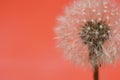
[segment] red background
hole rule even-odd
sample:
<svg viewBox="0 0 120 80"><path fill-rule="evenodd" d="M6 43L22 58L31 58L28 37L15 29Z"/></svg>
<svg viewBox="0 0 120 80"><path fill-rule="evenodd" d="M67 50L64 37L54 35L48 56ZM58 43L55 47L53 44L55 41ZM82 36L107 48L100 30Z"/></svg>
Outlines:
<svg viewBox="0 0 120 80"><path fill-rule="evenodd" d="M73 0L1 0L0 3L0 80L92 80L92 72L89 68L85 70L84 69L80 67L76 67L72 64L69 62L64 60L63 53L61 50L55 48L55 44L53 28L55 27L56 23L56 17L61 14L65 5L66 5ZM101 69L100 70L100 80L120 80L120 63L115 66L115 67L111 66L107 66Z"/></svg>

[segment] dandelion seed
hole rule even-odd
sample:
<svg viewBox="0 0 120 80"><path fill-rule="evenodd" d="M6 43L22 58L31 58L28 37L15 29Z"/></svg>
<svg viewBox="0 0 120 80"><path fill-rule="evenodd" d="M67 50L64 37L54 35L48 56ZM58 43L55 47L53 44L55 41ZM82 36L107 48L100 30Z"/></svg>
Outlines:
<svg viewBox="0 0 120 80"><path fill-rule="evenodd" d="M95 8L94 10L93 8L92 12L96 12Z"/></svg>
<svg viewBox="0 0 120 80"><path fill-rule="evenodd" d="M104 13L108 12L106 11L108 10L104 10Z"/></svg>
<svg viewBox="0 0 120 80"><path fill-rule="evenodd" d="M103 25L98 26L101 28L99 29L103 29Z"/></svg>
<svg viewBox="0 0 120 80"><path fill-rule="evenodd" d="M102 14L100 13L99 11L97 14L98 16Z"/></svg>
<svg viewBox="0 0 120 80"><path fill-rule="evenodd" d="M108 16L106 16L106 18L108 21L110 17Z"/></svg>
<svg viewBox="0 0 120 80"><path fill-rule="evenodd" d="M83 19L83 22L86 23L88 21L85 19Z"/></svg>

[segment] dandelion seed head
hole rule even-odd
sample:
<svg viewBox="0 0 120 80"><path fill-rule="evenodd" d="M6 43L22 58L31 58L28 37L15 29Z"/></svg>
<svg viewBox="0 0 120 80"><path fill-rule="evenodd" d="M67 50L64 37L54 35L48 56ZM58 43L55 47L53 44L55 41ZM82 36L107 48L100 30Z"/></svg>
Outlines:
<svg viewBox="0 0 120 80"><path fill-rule="evenodd" d="M65 10L64 14L62 16L57 18L58 24L58 25L55 30L57 42L58 42L58 46L64 49L64 51L66 58L70 60L74 63L88 65L86 64L99 65L110 64L114 62L118 59L120 48L120 26L120 13L119 8L120 10L119 4L118 4L113 0L75 0L72 4L66 7Z"/></svg>

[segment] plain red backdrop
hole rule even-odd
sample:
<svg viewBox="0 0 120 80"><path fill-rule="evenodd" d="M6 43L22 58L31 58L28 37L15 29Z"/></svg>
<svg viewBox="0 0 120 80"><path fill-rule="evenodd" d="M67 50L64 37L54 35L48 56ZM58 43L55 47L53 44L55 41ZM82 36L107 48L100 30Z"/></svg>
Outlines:
<svg viewBox="0 0 120 80"><path fill-rule="evenodd" d="M54 34L53 29L55 27L56 23L56 17L60 15L63 11L64 6L73 0L1 0L0 3L0 80L92 80L92 72L89 68L85 70L80 67L76 67L72 64L69 62L64 60L63 53L60 49L56 49L55 46ZM117 64L115 67L111 66L107 66L101 69L100 70L100 80L120 80L120 64Z"/></svg>

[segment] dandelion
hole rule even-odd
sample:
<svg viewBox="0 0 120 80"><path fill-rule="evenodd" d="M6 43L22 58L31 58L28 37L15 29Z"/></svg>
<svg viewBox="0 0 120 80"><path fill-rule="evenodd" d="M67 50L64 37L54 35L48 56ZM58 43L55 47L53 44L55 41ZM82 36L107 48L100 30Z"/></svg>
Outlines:
<svg viewBox="0 0 120 80"><path fill-rule="evenodd" d="M88 65L90 64L94 70L94 79L97 80L98 80L98 68L106 64L111 64L117 60L119 55L120 45L120 9L119 4L118 4L113 0L77 0L72 3L72 4L65 8L65 11L63 15L57 18L58 22L58 26L55 28L56 38L58 42L58 46L64 49L64 51L66 58L70 60L76 64Z"/></svg>

